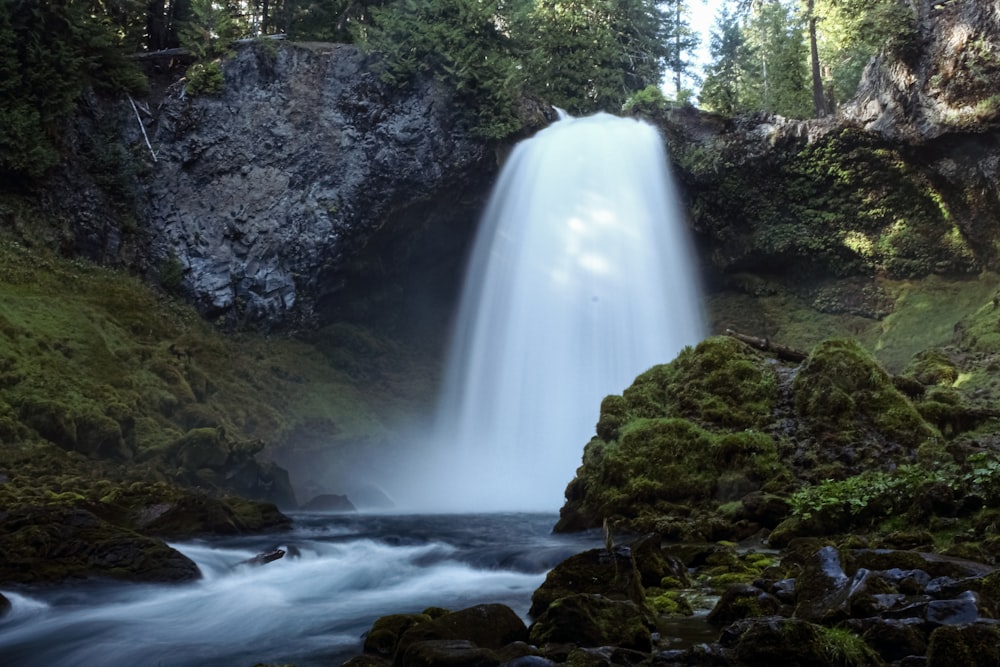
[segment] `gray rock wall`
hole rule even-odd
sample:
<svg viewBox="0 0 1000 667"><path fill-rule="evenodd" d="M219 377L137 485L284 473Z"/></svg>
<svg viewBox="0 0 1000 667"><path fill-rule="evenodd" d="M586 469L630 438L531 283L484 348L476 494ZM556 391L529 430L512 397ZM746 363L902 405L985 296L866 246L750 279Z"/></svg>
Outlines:
<svg viewBox="0 0 1000 667"><path fill-rule="evenodd" d="M427 214L428 202L451 200L470 183L487 181L497 167L491 149L456 125L458 115L445 94L430 83L414 89L395 89L377 79L366 56L352 46L325 44L282 44L276 49L260 44L242 48L224 67L225 89L220 95L186 96L182 81L169 89L159 111L151 140L159 158L147 183L146 226L151 230L153 263L179 262L184 268L182 288L204 314L246 324L282 325L314 317L317 302L329 302L343 285L350 264L380 230L404 238ZM447 223L462 227L454 233L469 235L479 205L462 208Z"/></svg>

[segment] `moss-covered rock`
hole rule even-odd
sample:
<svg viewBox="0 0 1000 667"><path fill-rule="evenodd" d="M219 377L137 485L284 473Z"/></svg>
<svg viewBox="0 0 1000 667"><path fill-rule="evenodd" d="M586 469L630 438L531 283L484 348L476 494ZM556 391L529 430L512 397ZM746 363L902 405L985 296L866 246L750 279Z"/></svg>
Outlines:
<svg viewBox="0 0 1000 667"><path fill-rule="evenodd" d="M798 414L806 419L815 434L830 443L844 444L864 438L866 431L875 432L865 440L883 439L890 445L912 449L939 434L920 415L907 398L894 385L891 378L854 339L834 339L822 343L813 350L797 376L793 387L795 408ZM896 452L885 452L873 447L861 454L877 465L883 454L890 453L895 461L906 460Z"/></svg>
<svg viewBox="0 0 1000 667"><path fill-rule="evenodd" d="M931 633L927 651L927 667L984 667L1000 664L1000 628L988 621L963 625L945 625L937 628Z"/></svg>
<svg viewBox="0 0 1000 667"><path fill-rule="evenodd" d="M22 507L0 513L0 549L5 554L0 566L0 581L23 583L54 583L69 579L104 578L167 582L192 580L200 576L197 566L188 558L160 541L114 525L83 509L50 505Z"/></svg>
<svg viewBox="0 0 1000 667"><path fill-rule="evenodd" d="M364 652L384 657L390 661L398 648L399 640L406 631L417 624L432 621L431 617L425 614L394 614L378 618L365 635L363 646Z"/></svg>
<svg viewBox="0 0 1000 667"><path fill-rule="evenodd" d="M647 611L629 600L612 600L597 594L578 594L560 598L552 603L536 620L530 628L530 641L538 646L548 643L569 643L585 647L612 645L648 652L652 648L651 631L654 627Z"/></svg>
<svg viewBox="0 0 1000 667"><path fill-rule="evenodd" d="M546 576L545 580L532 596L532 604L528 614L536 618L558 599L577 594L599 594L611 599L628 600L639 605L644 604L644 591L642 585L642 577L628 551L617 549L610 553L605 549L593 549L570 557L553 568Z"/></svg>

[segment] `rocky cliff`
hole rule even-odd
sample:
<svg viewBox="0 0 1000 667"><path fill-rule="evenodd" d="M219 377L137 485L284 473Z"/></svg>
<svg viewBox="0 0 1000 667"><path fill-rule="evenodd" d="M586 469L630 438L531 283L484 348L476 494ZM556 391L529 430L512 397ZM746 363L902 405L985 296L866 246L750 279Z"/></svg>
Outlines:
<svg viewBox="0 0 1000 667"><path fill-rule="evenodd" d="M367 245L385 240L398 260L408 258L408 244L433 218L439 237L451 234L462 244L475 220L487 181L497 168L493 152L484 142L472 138L457 121L447 94L430 83L409 89L392 88L379 80L366 56L347 44L270 44L246 46L224 65L225 86L219 95L189 95L182 80L168 90L150 131L158 159L146 181L144 216L152 237L154 264L182 271L181 287L205 315L239 323L285 324L312 318L322 311L339 308L335 294L360 271L354 263ZM393 267L367 265L365 279L392 271ZM434 261L433 257L412 262L417 265Z"/></svg>

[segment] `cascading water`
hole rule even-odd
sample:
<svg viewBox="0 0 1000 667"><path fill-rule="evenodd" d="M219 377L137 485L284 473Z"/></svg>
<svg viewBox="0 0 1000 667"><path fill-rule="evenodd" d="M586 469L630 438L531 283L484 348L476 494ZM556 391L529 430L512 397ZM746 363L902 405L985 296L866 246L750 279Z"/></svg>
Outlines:
<svg viewBox="0 0 1000 667"><path fill-rule="evenodd" d="M688 241L660 136L654 127L639 121L600 114L591 117L562 119L516 147L503 170L481 224L464 287L438 418L438 441L448 449L433 488L446 494L451 509L472 510L555 509L561 505L563 490L572 477L584 445L593 434L602 398L623 391L641 371L672 359L685 345L696 343L703 333L700 298Z"/></svg>

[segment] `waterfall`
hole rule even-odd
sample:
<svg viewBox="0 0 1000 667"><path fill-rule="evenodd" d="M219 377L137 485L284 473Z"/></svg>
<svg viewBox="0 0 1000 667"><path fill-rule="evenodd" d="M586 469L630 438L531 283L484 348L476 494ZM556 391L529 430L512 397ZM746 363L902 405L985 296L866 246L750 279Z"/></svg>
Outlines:
<svg viewBox="0 0 1000 667"><path fill-rule="evenodd" d="M423 490L454 510L556 510L580 460L583 447L593 435L603 396L622 392L638 374L658 363L668 362L685 346L699 341L703 330L699 290L689 242L659 132L645 122L602 114L561 120L516 146L501 174L482 219L464 284L438 415L437 439L446 454L435 464L437 479Z"/></svg>

